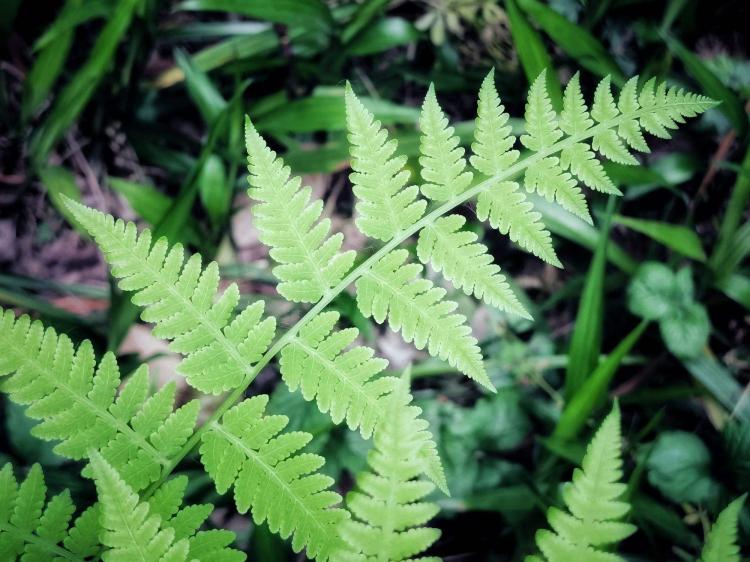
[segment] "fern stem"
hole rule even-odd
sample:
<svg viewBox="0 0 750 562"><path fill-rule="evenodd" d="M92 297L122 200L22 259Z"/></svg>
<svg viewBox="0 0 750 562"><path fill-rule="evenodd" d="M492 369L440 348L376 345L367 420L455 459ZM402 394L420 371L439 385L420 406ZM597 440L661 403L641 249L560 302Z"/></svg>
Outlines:
<svg viewBox="0 0 750 562"><path fill-rule="evenodd" d="M143 497L148 498L164 483L174 469L192 450L199 442L203 433L229 409L242 398L247 388L264 367L298 334L300 330L328 306L332 300L367 272L383 257L396 248L408 238L450 211L500 182L514 178L531 166L569 146L592 137L605 130L615 127L623 121L631 120L659 110L659 107L650 107L625 114L621 114L610 120L598 124L576 135L571 135L540 151L519 161L501 173L482 181L437 207L409 227L398 232L374 253L351 271L339 284L327 291L319 301L272 345L254 367L247 374L240 385L232 391L201 427L196 430L190 438L165 468L161 478L152 484L145 492ZM679 103L671 102L668 107L689 106L689 102Z"/></svg>

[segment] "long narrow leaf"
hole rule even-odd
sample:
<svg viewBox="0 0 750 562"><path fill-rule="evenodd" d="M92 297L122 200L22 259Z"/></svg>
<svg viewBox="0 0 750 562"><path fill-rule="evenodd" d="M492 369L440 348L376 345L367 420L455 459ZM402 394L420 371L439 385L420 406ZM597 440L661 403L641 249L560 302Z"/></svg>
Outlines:
<svg viewBox="0 0 750 562"><path fill-rule="evenodd" d="M607 209L607 215L599 233L599 239L586 278L577 313L569 351L569 359L565 379L565 396L569 401L581 387L589 374L594 370L598 362L601 346L603 327L603 311L604 283L606 264L606 253L612 214L614 209L614 198L610 197Z"/></svg>
<svg viewBox="0 0 750 562"><path fill-rule="evenodd" d="M648 321L643 321L632 330L598 366L587 379L580 389L566 405L553 433L553 437L563 440L569 440L575 438L583 428L589 416L596 407L602 403L610 383L622 361L640 338L648 325Z"/></svg>

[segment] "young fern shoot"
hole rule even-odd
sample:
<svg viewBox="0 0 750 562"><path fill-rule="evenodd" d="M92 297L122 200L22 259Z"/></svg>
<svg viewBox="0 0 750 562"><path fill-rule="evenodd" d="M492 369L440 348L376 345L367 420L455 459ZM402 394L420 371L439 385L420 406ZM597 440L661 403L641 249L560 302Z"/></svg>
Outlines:
<svg viewBox="0 0 750 562"><path fill-rule="evenodd" d="M589 444L580 469L575 469L572 480L562 489L562 495L567 511L554 507L549 508L547 517L552 530L539 530L535 539L542 556L528 556L525 562L561 562L565 561L592 562L612 562L623 561L620 557L602 550L624 539L636 531L636 527L621 521L631 507L621 499L626 487L622 482L621 437L619 406L615 405L614 409L605 419Z"/></svg>

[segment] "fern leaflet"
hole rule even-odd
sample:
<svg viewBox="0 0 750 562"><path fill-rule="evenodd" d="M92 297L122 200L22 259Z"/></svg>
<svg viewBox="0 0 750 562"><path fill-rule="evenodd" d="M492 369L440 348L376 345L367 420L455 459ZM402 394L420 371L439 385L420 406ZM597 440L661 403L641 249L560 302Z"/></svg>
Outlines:
<svg viewBox="0 0 750 562"><path fill-rule="evenodd" d="M183 476L168 481L147 501L141 501L137 494L129 487L114 468L98 453L91 452L91 465L101 507L101 543L107 548L101 558L106 562L182 562L200 560L215 562L238 562L246 559L244 553L227 547L235 539L232 532L223 530L197 531L213 510L213 505L206 504L181 507L187 483L187 477Z"/></svg>
<svg viewBox="0 0 750 562"><path fill-rule="evenodd" d="M541 220L541 213L535 212L516 182L494 182L490 188L479 193L477 203L477 215L480 220L489 220L492 227L507 235L523 249L556 266L561 266L553 248L551 237ZM520 152L513 149L516 139L511 133L511 127L507 124L509 117L502 105L494 83L494 70L491 70L480 87L474 140L470 162L475 169L486 176L491 177L500 175L518 160Z"/></svg>
<svg viewBox="0 0 750 562"><path fill-rule="evenodd" d="M270 256L282 265L274 267L273 272L281 282L277 287L280 294L289 300L297 302L316 302L331 288L338 284L351 266L355 257L355 251L339 252L343 239L341 232L329 237L330 219L319 220L324 204L319 198L310 203L311 187L300 188L301 181L298 177L290 178L290 171L268 146L246 117L246 145L248 156L248 165L249 196L260 202L253 207L253 217L260 232L260 240L271 248Z"/></svg>
<svg viewBox="0 0 750 562"><path fill-rule="evenodd" d="M358 199L356 205L358 215L354 222L362 233L373 238L386 241L413 224L424 214L426 202L418 197L419 189L415 186L405 186L409 178L409 172L403 168L407 160L405 156L392 157L398 146L396 140L388 140L387 132L374 117L355 96L349 84L346 86L346 112L353 172L350 176L354 192Z"/></svg>
<svg viewBox="0 0 750 562"><path fill-rule="evenodd" d="M358 491L351 492L347 498L347 505L355 518L343 521L339 529L348 547L332 558L337 562L408 562L428 548L440 535L440 531L422 526L438 512L437 504L420 501L434 489L433 483L418 478L422 470L413 453L423 440L426 424L418 418L419 408L412 406L406 380L402 379L398 388L389 399L387 420L379 426L374 439L374 448L367 458L372 471L360 474L357 478ZM438 558L419 558L420 562L439 562Z"/></svg>
<svg viewBox="0 0 750 562"><path fill-rule="evenodd" d="M87 458L90 450L98 450L118 469L129 484L139 490L161 477L164 469L191 434L198 415L199 403L195 399L173 412L175 383L168 384L150 398L148 368L142 365L131 377L116 397L121 378L114 355L107 352L97 367L91 342L84 341L76 350L68 337L24 316L16 319L11 311L4 311L0 319L0 343L6 351L0 358L0 375L11 375L2 382L2 388L14 402L30 405L26 412L30 418L43 420L32 429L34 436L47 440L61 440L54 449L58 454L77 460Z"/></svg>
<svg viewBox="0 0 750 562"><path fill-rule="evenodd" d="M356 283L358 306L364 315L382 324L387 318L390 327L395 331L400 331L406 342L413 342L418 350L427 347L430 354L445 360L487 388L494 391L494 387L488 377L483 365L481 353L465 322L465 316L452 313L457 305L453 301L443 300L446 290L434 286L429 280L418 277L422 269L421 265L405 263L408 252L404 250L395 250L385 256L362 276Z"/></svg>
<svg viewBox="0 0 750 562"><path fill-rule="evenodd" d="M239 302L239 291L235 283L231 285L215 300L219 283L219 266L213 261L202 269L200 256L196 254L185 261L183 247L178 243L169 250L167 240L163 238L152 244L150 231L146 229L139 235L135 226L69 200L69 208L102 248L121 289L135 292L131 301L144 308L142 320L156 324L153 332L155 336L171 340L170 349L186 356L177 369L192 386L201 391L216 394L236 387L254 375L252 365L260 360L275 334L275 318L262 319L264 306L261 300L247 307L230 321Z"/></svg>
<svg viewBox="0 0 750 562"><path fill-rule="evenodd" d="M269 398L265 394L245 400L225 413L221 423L213 422L203 437L200 451L203 464L216 486L218 492L223 494L234 485L235 502L240 514L252 509L253 520L258 524L267 521L270 530L285 538L292 535L292 547L296 551L306 548L308 557L324 560L338 547L340 540L336 532L337 524L347 516L346 512L333 506L341 501L340 495L328 489L334 481L329 477L316 472L324 463L324 459L317 455L297 452L313 438L309 433L291 432L279 435L289 421L285 416L265 416L264 411Z"/></svg>
<svg viewBox="0 0 750 562"><path fill-rule="evenodd" d="M466 171L466 162L464 158L464 148L459 146L460 140L454 133L454 128L448 125L448 119L444 114L436 98L434 87L431 83L423 104L419 122L422 133L421 137L420 148L421 155L419 161L422 168L421 174L425 182L420 188L424 196L437 201L446 201L463 192L471 183L473 175L470 171Z"/></svg>
<svg viewBox="0 0 750 562"><path fill-rule="evenodd" d="M339 423L345 419L350 429L359 429L364 437L368 438L379 421L383 419L383 402L393 389L395 379L391 377L374 378L387 367L387 361L373 356L373 350L362 345L343 351L358 337L358 330L354 328L333 331L340 315L336 312L324 312L316 317L300 331L282 351L280 365L282 377L292 392L299 387L306 400L316 399L320 410L325 413L329 412L334 423Z"/></svg>
<svg viewBox="0 0 750 562"><path fill-rule="evenodd" d="M633 525L619 521L629 512L629 504L619 499L627 487L619 481L622 476L620 410L616 404L614 409L606 418L588 446L581 468L574 471L572 482L564 486L562 495L567 511L551 506L546 516L553 531L541 530L537 532L536 542L545 560L552 562L575 560L583 562L616 562L622 560L619 556L603 551L600 547L616 543L632 534L636 529ZM538 556L527 557L527 562L542 561Z"/></svg>
<svg viewBox="0 0 750 562"><path fill-rule="evenodd" d="M99 506L92 506L73 520L75 506L67 489L45 502L47 490L41 467L37 464L33 465L26 478L19 487L10 464L6 464L0 472L0 493L2 497L0 504L0 559L9 561L18 559L28 562L88 561L99 551Z"/></svg>
<svg viewBox="0 0 750 562"><path fill-rule="evenodd" d="M466 230L460 230L465 223L464 217L457 215L450 215L436 220L434 224L426 226L420 233L416 253L423 264L431 263L436 271L440 272L458 288L462 289L467 295L471 294L500 309L520 315L526 318L531 318L516 297L497 265L493 261L485 246L476 242L478 235Z"/></svg>
<svg viewBox="0 0 750 562"><path fill-rule="evenodd" d="M699 562L740 562L740 550L737 544L738 519L740 511L748 495L744 494L730 503L719 515L708 535Z"/></svg>

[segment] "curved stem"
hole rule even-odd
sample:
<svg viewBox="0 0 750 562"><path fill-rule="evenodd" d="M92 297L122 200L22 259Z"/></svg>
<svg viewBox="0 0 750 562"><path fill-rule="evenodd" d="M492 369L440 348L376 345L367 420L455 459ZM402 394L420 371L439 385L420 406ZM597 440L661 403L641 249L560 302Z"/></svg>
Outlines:
<svg viewBox="0 0 750 562"><path fill-rule="evenodd" d="M499 182L512 179L532 165L559 152L567 147L592 137L600 132L617 126L622 121L635 119L646 113L651 113L659 108L650 107L627 114L622 114L608 121L602 122L579 134L567 137L544 149L517 162L502 173L486 179L435 208L408 228L397 233L386 243L351 271L338 285L327 291L316 304L271 346L238 387L231 392L200 428L198 428L165 468L162 477L147 488L143 497L148 498L157 490L181 461L199 442L203 434L211 424L221 418L225 412L241 399L247 388L258 374L298 333L307 324L325 308L331 301L365 273L379 260L407 239L438 218L486 190ZM681 105L672 103L670 107Z"/></svg>

